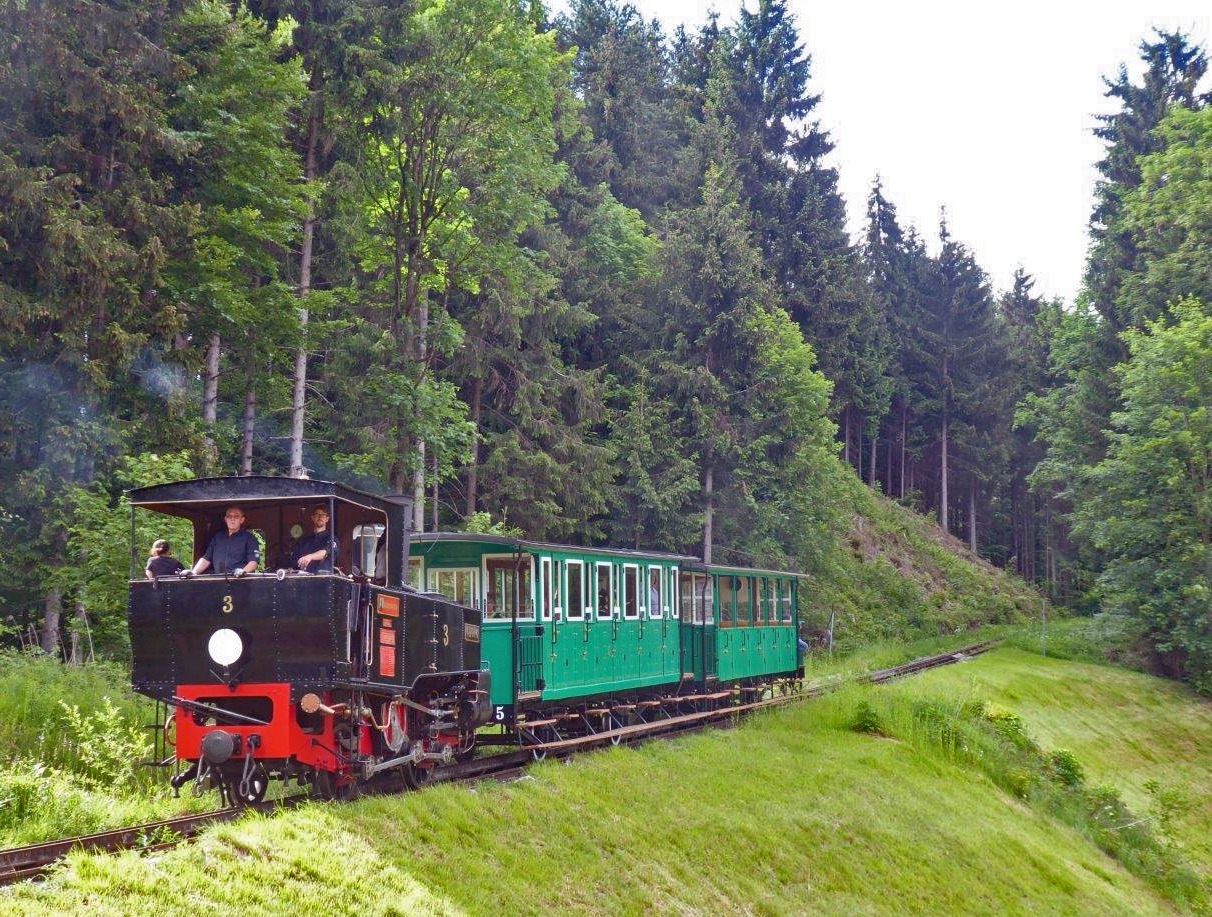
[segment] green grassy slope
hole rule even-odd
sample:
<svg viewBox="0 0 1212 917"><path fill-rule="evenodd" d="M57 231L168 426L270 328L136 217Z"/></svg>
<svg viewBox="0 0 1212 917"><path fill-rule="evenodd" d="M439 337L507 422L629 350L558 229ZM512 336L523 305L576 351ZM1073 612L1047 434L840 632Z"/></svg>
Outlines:
<svg viewBox="0 0 1212 917"><path fill-rule="evenodd" d="M1032 680L1030 656L1007 651L894 688L859 688L754 719L736 730L588 756L568 765L546 763L514 784L439 788L405 797L364 800L346 807L315 805L270 819L254 819L215 830L198 843L155 858L78 856L46 885L0 894L0 914L37 912L144 913L359 913L814 914L939 913L1130 914L1175 913L1174 903L1059 819L1004 792L981 769L928 742L857 733L851 724L866 701L895 702L938 690L944 697L995 688L1001 678ZM1136 694L1157 689L1155 715L1136 724L1142 741L1153 742L1149 722L1183 724L1206 740L1212 721L1182 697L1146 679ZM1063 693L1067 666L1081 679L1084 667L1039 660L1045 683L1034 709L1061 735L1067 720L1045 716L1047 695ZM1080 701L1096 712L1114 705L1118 682L1099 678ZM1121 729L1123 721L1096 718L1094 731Z"/></svg>
<svg viewBox="0 0 1212 917"><path fill-rule="evenodd" d="M1022 715L1030 732L1043 746L1068 748L1084 766L1091 782L1115 785L1133 809L1153 819L1159 829L1172 835L1195 867L1212 880L1212 717L1212 702L1174 682L1106 666L1061 661L1014 649L1004 649L965 665L932 672L897 686L902 692L965 695L992 700Z"/></svg>
<svg viewBox="0 0 1212 917"><path fill-rule="evenodd" d="M929 519L875 493L852 478L845 490L852 522L835 551L825 556L809 580L800 614L811 631L820 639L833 615L835 646L843 652L879 640L905 641L921 637L958 632L985 624L1021 623L1039 615L1041 597L1024 582L970 553L960 541L945 534Z"/></svg>

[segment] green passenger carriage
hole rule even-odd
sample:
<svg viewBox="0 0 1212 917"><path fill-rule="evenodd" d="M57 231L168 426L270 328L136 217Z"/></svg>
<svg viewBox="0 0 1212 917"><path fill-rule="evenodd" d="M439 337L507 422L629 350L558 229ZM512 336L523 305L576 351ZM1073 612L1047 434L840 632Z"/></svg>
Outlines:
<svg viewBox="0 0 1212 917"><path fill-rule="evenodd" d="M797 647L799 574L706 564L693 557L666 553L557 545L499 536L458 533L414 533L407 574L412 586L483 610L482 665L492 673L491 701L496 721L508 726L527 712L576 709L608 695L638 700L722 689L741 691L797 675L801 666Z"/></svg>

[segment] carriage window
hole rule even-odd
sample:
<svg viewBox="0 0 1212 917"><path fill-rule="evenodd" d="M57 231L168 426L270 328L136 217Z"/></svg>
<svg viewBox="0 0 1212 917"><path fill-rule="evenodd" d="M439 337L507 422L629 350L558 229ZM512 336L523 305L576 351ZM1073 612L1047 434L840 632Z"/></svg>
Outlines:
<svg viewBox="0 0 1212 917"><path fill-rule="evenodd" d="M563 593L562 588L561 561L552 559L550 586L549 591L553 614L558 618L562 617L566 611L562 602Z"/></svg>
<svg viewBox="0 0 1212 917"><path fill-rule="evenodd" d="M711 625L716 622L715 611L714 592L712 578L704 573L700 578L700 600L699 604L701 611L703 624Z"/></svg>
<svg viewBox="0 0 1212 917"><path fill-rule="evenodd" d="M782 607L782 619L785 624L793 624L793 598L794 581L788 581L783 584Z"/></svg>
<svg viewBox="0 0 1212 917"><path fill-rule="evenodd" d="M551 558L543 557L540 561L540 574L537 586L539 593L540 606L543 620L551 620L553 604L551 585L553 580L551 574L552 566Z"/></svg>
<svg viewBox="0 0 1212 917"><path fill-rule="evenodd" d="M612 591L612 565L607 562L599 562L596 566L597 594L597 618L602 619L611 619Z"/></svg>
<svg viewBox="0 0 1212 917"><path fill-rule="evenodd" d="M737 601L736 622L737 626L747 626L751 625L752 605L752 580L749 578L735 577Z"/></svg>
<svg viewBox="0 0 1212 917"><path fill-rule="evenodd" d="M476 583L478 571L474 569L448 569L444 570L430 570L428 578L430 591L437 592L461 604L470 605L475 604L477 593Z"/></svg>
<svg viewBox="0 0 1212 917"><path fill-rule="evenodd" d="M624 617L628 619L634 619L639 617L639 571L636 565L624 565Z"/></svg>
<svg viewBox="0 0 1212 917"><path fill-rule="evenodd" d="M694 614L696 609L694 604L695 594L695 574L685 574L680 577L678 594L679 600L680 615L682 622L687 624L698 620Z"/></svg>
<svg viewBox="0 0 1212 917"><path fill-rule="evenodd" d="M408 575L407 582L420 592L424 589L423 582L423 562L422 558L416 557L410 557L408 565Z"/></svg>
<svg viewBox="0 0 1212 917"><path fill-rule="evenodd" d="M650 618L658 618L662 616L665 601L663 593L663 570L658 567L648 567L648 609Z"/></svg>
<svg viewBox="0 0 1212 917"><path fill-rule="evenodd" d="M720 627L734 627L735 587L738 578L727 576L719 576L717 580L719 587L720 613Z"/></svg>
<svg viewBox="0 0 1212 917"><path fill-rule="evenodd" d="M754 622L756 626L761 626L765 625L768 619L768 612L767 610L769 602L768 594L769 584L765 578L757 578L755 581L756 588L754 606Z"/></svg>
<svg viewBox="0 0 1212 917"><path fill-rule="evenodd" d="M485 559L487 582L485 617L492 619L513 619L515 598L521 598L516 616L520 619L532 619L534 615L531 587L531 558L523 554L520 561L514 557Z"/></svg>
<svg viewBox="0 0 1212 917"><path fill-rule="evenodd" d="M769 608L770 624L774 625L778 624L780 615L782 583L780 580L770 580L770 604Z"/></svg>
<svg viewBox="0 0 1212 917"><path fill-rule="evenodd" d="M566 564L567 587L566 592L567 602L566 615L569 620L582 620L585 612L584 573L584 566L581 561L569 560Z"/></svg>

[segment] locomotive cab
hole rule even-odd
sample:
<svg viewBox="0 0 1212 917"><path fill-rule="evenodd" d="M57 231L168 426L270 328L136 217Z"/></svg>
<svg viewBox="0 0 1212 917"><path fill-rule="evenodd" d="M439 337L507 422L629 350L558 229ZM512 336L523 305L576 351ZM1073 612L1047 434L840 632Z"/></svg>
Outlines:
<svg viewBox="0 0 1212 917"><path fill-rule="evenodd" d="M382 771L402 769L408 779L425 779L434 767L471 750L477 726L489 718L487 672L480 672L480 611L419 593L402 583L409 548L407 500L372 496L333 483L296 479L247 477L188 481L133 490L132 543L129 615L134 689L171 708L179 771L174 786L192 779L218 788L230 803L259 800L272 777L310 780L321 795L335 795ZM137 533L149 531L147 512L164 515L163 528L191 532L193 553L187 564L203 556L215 534L224 530L224 510L234 505L244 511L245 527L257 540L262 563L246 576L218 568L197 576L142 577ZM326 510L337 550L314 572L297 569L298 545L313 532L312 515L317 506Z"/></svg>

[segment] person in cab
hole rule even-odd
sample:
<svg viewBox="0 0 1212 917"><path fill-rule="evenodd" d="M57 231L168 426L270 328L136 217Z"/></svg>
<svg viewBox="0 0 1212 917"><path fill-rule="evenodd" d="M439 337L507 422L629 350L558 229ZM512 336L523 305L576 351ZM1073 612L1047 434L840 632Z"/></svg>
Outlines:
<svg viewBox="0 0 1212 917"><path fill-rule="evenodd" d="M295 546L291 556L291 566L297 570L313 573L332 573L334 562L338 549L338 544L330 529L330 518L328 508L321 505L313 508L310 517L314 533L300 539Z"/></svg>
<svg viewBox="0 0 1212 917"><path fill-rule="evenodd" d="M218 533L212 538L205 553L185 575L199 575L210 571L215 574L241 576L255 571L260 561L260 547L254 535L243 528L246 517L241 507L233 505L225 510L224 520L226 530Z"/></svg>
<svg viewBox="0 0 1212 917"><path fill-rule="evenodd" d="M145 568L145 574L148 579L155 579L162 576L176 576L184 569L184 565L176 558L172 556L171 546L166 539L158 539L153 544Z"/></svg>

